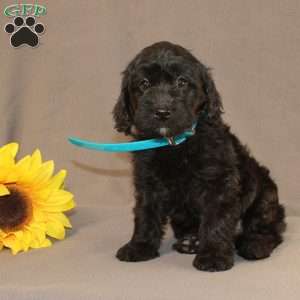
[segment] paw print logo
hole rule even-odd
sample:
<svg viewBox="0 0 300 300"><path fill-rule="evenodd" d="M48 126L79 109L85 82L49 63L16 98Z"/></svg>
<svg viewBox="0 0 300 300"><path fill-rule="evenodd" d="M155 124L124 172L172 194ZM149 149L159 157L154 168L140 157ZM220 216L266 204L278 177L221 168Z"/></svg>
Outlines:
<svg viewBox="0 0 300 300"><path fill-rule="evenodd" d="M26 43L28 46L35 47L39 44L39 35L45 31L45 26L41 23L36 23L34 16L29 16L25 19L19 16L14 19L13 23L9 23L5 25L5 31L9 34L11 34L10 40L12 46L16 48Z"/></svg>

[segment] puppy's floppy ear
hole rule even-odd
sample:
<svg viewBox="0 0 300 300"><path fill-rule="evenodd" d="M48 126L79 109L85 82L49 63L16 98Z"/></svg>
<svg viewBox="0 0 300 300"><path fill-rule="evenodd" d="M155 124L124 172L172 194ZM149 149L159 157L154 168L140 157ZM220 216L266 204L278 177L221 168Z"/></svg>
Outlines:
<svg viewBox="0 0 300 300"><path fill-rule="evenodd" d="M223 107L222 103L221 98L215 86L215 84L210 73L210 69L206 67L202 68L202 78L204 93L207 99L206 100L206 108L208 116L211 119L216 119L220 118L220 117L223 112Z"/></svg>
<svg viewBox="0 0 300 300"><path fill-rule="evenodd" d="M112 114L113 112L113 117L115 122L115 126L116 130L120 132L124 132L127 136L130 132L130 130L132 123L133 117L130 103L129 86L130 75L128 70L123 71L123 77L121 86L121 90L120 95L114 108Z"/></svg>

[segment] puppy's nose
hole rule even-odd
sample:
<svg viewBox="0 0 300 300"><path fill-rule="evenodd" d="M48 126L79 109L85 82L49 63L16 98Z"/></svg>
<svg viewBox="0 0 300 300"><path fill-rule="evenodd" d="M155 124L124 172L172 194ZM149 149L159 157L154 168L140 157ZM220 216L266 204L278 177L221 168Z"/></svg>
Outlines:
<svg viewBox="0 0 300 300"><path fill-rule="evenodd" d="M156 111L154 115L156 119L165 120L169 119L170 115L171 114L169 110L161 109L160 109Z"/></svg>

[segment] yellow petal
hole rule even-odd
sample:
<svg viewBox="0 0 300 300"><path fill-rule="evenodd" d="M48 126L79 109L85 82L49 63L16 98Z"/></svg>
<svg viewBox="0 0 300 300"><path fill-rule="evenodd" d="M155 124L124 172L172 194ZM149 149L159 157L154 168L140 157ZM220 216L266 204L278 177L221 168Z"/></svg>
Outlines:
<svg viewBox="0 0 300 300"><path fill-rule="evenodd" d="M66 175L67 177L67 172L66 170L62 170L59 172L54 176L50 179L48 184L47 187L53 189L57 189L61 188L64 182Z"/></svg>
<svg viewBox="0 0 300 300"><path fill-rule="evenodd" d="M31 193L33 200L34 198L34 203L43 203L47 202L49 197L53 194L54 191L48 188L41 188Z"/></svg>
<svg viewBox="0 0 300 300"><path fill-rule="evenodd" d="M28 155L17 162L16 167L16 172L17 172L19 176L18 177L19 182L26 181L26 179L30 175L29 173L29 169L31 162L31 157Z"/></svg>
<svg viewBox="0 0 300 300"><path fill-rule="evenodd" d="M39 226L39 224L37 223L33 223L26 227L31 236L30 245L31 248L40 248L44 247L46 237L45 232L45 226Z"/></svg>
<svg viewBox="0 0 300 300"><path fill-rule="evenodd" d="M33 153L31 157L31 160L30 171L34 174L38 171L42 164L42 162L41 153L39 149L36 149Z"/></svg>
<svg viewBox="0 0 300 300"><path fill-rule="evenodd" d="M43 213L40 209L36 208L34 209L33 210L33 217L34 221L39 222L44 222L45 220L45 216L44 211Z"/></svg>
<svg viewBox="0 0 300 300"><path fill-rule="evenodd" d="M57 212L59 213L49 213L47 217L48 217L48 219L53 221L53 220L60 223L65 227L70 228L72 228L72 226L67 216L66 217L63 213Z"/></svg>
<svg viewBox="0 0 300 300"><path fill-rule="evenodd" d="M43 163L39 169L38 171L38 175L34 178L34 182L33 183L37 185L45 184L50 178L52 176L54 169L54 162L52 161L48 161L44 163Z"/></svg>
<svg viewBox="0 0 300 300"><path fill-rule="evenodd" d="M59 204L49 204L45 205L42 207L43 211L48 212L62 212L70 210L75 207L75 202L72 200L69 201L65 203Z"/></svg>
<svg viewBox="0 0 300 300"><path fill-rule="evenodd" d="M4 246L5 246L11 249L13 255L15 255L20 251L22 250L22 246L21 244L14 234L11 234L7 236L3 241Z"/></svg>
<svg viewBox="0 0 300 300"><path fill-rule="evenodd" d="M44 248L49 247L53 244L52 243L49 239L46 238L43 242L42 244L41 242L41 248Z"/></svg>
<svg viewBox="0 0 300 300"><path fill-rule="evenodd" d="M18 175L16 171L15 165L13 165L9 167L1 167L0 170L0 180L1 182L10 183L15 183L17 181L18 177Z"/></svg>
<svg viewBox="0 0 300 300"><path fill-rule="evenodd" d="M8 174L11 170L13 168L9 167L2 167L4 166L0 167L0 182L5 183L7 182L7 178Z"/></svg>
<svg viewBox="0 0 300 300"><path fill-rule="evenodd" d="M0 196L3 196L11 194L10 193L10 192L5 185L1 184L0 185Z"/></svg>
<svg viewBox="0 0 300 300"><path fill-rule="evenodd" d="M43 242L45 238L45 228L46 230L45 224L41 223L33 222L28 226L27 224L26 228L29 232L30 230L31 236L33 241L37 241L38 243L39 244Z"/></svg>
<svg viewBox="0 0 300 300"><path fill-rule="evenodd" d="M15 157L18 150L18 145L15 143L10 143L12 144L8 144L0 148L0 164L1 168L6 167L10 167L14 165L15 163Z"/></svg>
<svg viewBox="0 0 300 300"><path fill-rule="evenodd" d="M30 247L31 241L32 240L31 233L29 230L25 230L23 231L23 235L22 242L24 251L28 251Z"/></svg>
<svg viewBox="0 0 300 300"><path fill-rule="evenodd" d="M30 245L30 247L35 249L40 248L41 248L41 244L42 244L38 239L32 238Z"/></svg>
<svg viewBox="0 0 300 300"><path fill-rule="evenodd" d="M59 191L55 191L48 200L48 203L55 204L62 204L67 202L73 199L73 194L68 191L64 190L57 190Z"/></svg>
<svg viewBox="0 0 300 300"><path fill-rule="evenodd" d="M40 206L44 211L51 212L59 212L69 210L75 207L75 203L73 199L73 194L67 191L63 190L56 190L58 191L54 191L47 201L42 202L40 201L36 201L36 204Z"/></svg>
<svg viewBox="0 0 300 300"><path fill-rule="evenodd" d="M14 158L11 153L7 150L5 151L3 151L0 155L0 164L1 168L6 167L11 167L14 163Z"/></svg>
<svg viewBox="0 0 300 300"><path fill-rule="evenodd" d="M33 184L35 178L40 174L39 170L40 170L42 166L41 163L41 155L39 150L36 150L31 157L29 154L22 159L16 164L16 171L15 171L19 176L18 175L18 180L19 182L28 184Z"/></svg>
<svg viewBox="0 0 300 300"><path fill-rule="evenodd" d="M4 151L9 151L13 157L15 157L18 151L19 147L20 146L16 143L10 143L5 145L0 148L0 154Z"/></svg>
<svg viewBox="0 0 300 300"><path fill-rule="evenodd" d="M54 238L61 240L65 238L65 230L64 226L60 223L56 221L48 221L46 224L46 234Z"/></svg>

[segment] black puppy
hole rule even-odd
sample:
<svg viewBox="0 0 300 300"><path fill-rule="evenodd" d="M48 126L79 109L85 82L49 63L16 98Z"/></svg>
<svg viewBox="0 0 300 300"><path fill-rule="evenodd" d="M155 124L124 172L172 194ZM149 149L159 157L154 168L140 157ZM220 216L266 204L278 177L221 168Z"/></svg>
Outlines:
<svg viewBox="0 0 300 300"><path fill-rule="evenodd" d="M194 265L197 269L209 271L220 271L230 269L234 262L234 248L236 247L239 255L247 259L260 259L270 256L271 252L282 240L282 233L285 227L283 206L278 203L277 186L271 178L268 170L254 159L222 120L222 103L208 68L201 63L188 51L182 47L168 42L158 42L144 49L137 55L124 71L121 94L113 112L117 130L131 135L136 139L144 139L158 137L173 137L192 127L196 123L195 135L180 145L142 151L133 153L135 194L136 202L134 210L135 220L134 232L131 240L118 251L116 256L123 261L144 261L157 257L165 226L169 219L177 241L173 248L182 253L195 253ZM236 236L237 224L241 219L242 231Z"/></svg>

